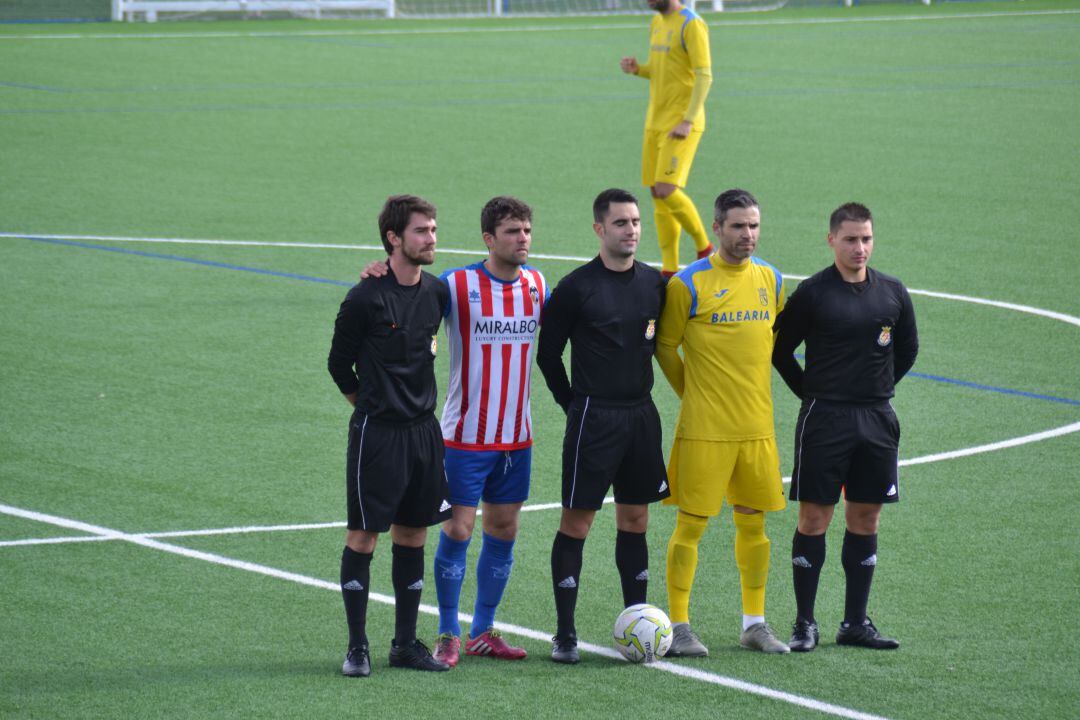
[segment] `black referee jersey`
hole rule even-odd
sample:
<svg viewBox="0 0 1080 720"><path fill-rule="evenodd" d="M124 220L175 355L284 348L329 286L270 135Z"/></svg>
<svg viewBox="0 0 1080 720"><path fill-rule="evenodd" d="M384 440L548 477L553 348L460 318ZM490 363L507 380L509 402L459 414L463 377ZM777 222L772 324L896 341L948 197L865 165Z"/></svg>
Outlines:
<svg viewBox="0 0 1080 720"><path fill-rule="evenodd" d="M348 292L339 310L328 360L328 370L343 394L357 393L356 409L374 418L396 422L406 422L433 414L437 395L434 366L438 328L449 301L449 288L435 276L422 271L419 283L411 286L400 286L390 270L384 277L368 277Z"/></svg>
<svg viewBox="0 0 1080 720"><path fill-rule="evenodd" d="M653 383L652 359L658 322L664 297L665 281L657 270L635 260L632 269L622 272L610 271L598 257L563 277L544 306L536 360L557 403L566 411L575 395L620 402L642 400L649 396ZM571 345L571 380L567 374L561 357L568 340Z"/></svg>
<svg viewBox="0 0 1080 720"><path fill-rule="evenodd" d="M851 283L844 281L838 269L833 265L802 282L788 300L776 323L777 335L771 360L790 389L799 397L854 403L875 402L893 397L895 384L913 367L918 350L916 321L909 293L899 280L868 267L865 282ZM805 371L800 367L792 353L805 340Z"/></svg>

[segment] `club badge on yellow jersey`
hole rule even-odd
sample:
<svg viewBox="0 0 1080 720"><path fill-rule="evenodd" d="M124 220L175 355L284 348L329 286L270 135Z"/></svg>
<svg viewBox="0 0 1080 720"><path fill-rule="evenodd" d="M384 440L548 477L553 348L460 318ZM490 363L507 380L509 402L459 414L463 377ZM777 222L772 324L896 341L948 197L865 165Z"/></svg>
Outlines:
<svg viewBox="0 0 1080 720"><path fill-rule="evenodd" d="M892 330L892 326L882 326L881 331L877 339L877 344L882 347L888 346L892 340L891 334Z"/></svg>
<svg viewBox="0 0 1080 720"><path fill-rule="evenodd" d="M768 295L766 289L762 288L758 288L759 300L762 306L768 307L769 303Z"/></svg>
<svg viewBox="0 0 1080 720"><path fill-rule="evenodd" d="M650 341L654 339L656 332L656 319L649 319L647 322L647 326L645 330L645 339Z"/></svg>
<svg viewBox="0 0 1080 720"><path fill-rule="evenodd" d="M430 351L432 356L436 356L437 352L437 335L432 335L431 338Z"/></svg>

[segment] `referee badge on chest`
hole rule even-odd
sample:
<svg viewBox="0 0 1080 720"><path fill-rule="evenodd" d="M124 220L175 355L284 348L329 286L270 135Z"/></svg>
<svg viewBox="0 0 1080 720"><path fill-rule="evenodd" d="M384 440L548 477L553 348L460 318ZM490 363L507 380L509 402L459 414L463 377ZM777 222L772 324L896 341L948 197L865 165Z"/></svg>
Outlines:
<svg viewBox="0 0 1080 720"><path fill-rule="evenodd" d="M437 352L437 335L431 335L430 351L432 356L436 356Z"/></svg>
<svg viewBox="0 0 1080 720"><path fill-rule="evenodd" d="M877 344L882 347L888 346L892 340L891 334L892 328L891 326L882 326L877 340Z"/></svg>
<svg viewBox="0 0 1080 720"><path fill-rule="evenodd" d="M655 337L656 329L656 319L648 319L645 331L645 339L651 341Z"/></svg>

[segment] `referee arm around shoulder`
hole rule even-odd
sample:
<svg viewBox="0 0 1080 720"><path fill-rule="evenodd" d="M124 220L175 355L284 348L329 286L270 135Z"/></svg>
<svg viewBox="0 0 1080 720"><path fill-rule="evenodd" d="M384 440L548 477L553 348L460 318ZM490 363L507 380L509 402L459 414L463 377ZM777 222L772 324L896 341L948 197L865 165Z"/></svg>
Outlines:
<svg viewBox="0 0 1080 720"><path fill-rule="evenodd" d="M777 316L774 330L776 335L772 354L772 363L791 391L799 398L803 398L803 387L804 371L795 358L794 353L810 332L812 299L810 290L801 284L788 300L784 308Z"/></svg>
<svg viewBox="0 0 1080 720"><path fill-rule="evenodd" d="M544 306L538 340L536 361L556 402L566 413L574 395L562 356L576 323L579 303L572 283L565 277L557 286Z"/></svg>
<svg viewBox="0 0 1080 720"><path fill-rule="evenodd" d="M680 277L674 276L667 284L665 300L656 337L655 356L660 367L677 396L682 397L684 388L684 362L678 350L683 341L685 329L689 319L691 299L689 290Z"/></svg>

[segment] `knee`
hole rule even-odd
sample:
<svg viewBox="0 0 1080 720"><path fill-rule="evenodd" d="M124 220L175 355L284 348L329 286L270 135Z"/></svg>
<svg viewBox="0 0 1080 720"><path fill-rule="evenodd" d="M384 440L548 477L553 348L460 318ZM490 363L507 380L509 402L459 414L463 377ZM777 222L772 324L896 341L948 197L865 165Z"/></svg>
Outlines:
<svg viewBox="0 0 1080 720"><path fill-rule="evenodd" d="M804 502L800 504L797 526L798 532L804 535L811 536L823 535L827 530L831 522L834 508L831 506Z"/></svg>
<svg viewBox="0 0 1080 720"><path fill-rule="evenodd" d="M647 506L643 506L642 508L627 512L625 511L617 516L617 529L621 531L635 533L646 533L648 526L648 511Z"/></svg>
<svg viewBox="0 0 1080 720"><path fill-rule="evenodd" d="M733 519L737 536L750 537L758 537L764 540L765 513L745 507L737 506L733 510Z"/></svg>
<svg viewBox="0 0 1080 720"><path fill-rule="evenodd" d="M845 520L848 530L854 533L862 535L872 535L878 532L881 505L847 502L845 510Z"/></svg>
<svg viewBox="0 0 1080 720"><path fill-rule="evenodd" d="M586 538L591 528L592 517L583 513L568 513L564 512L560 524L559 531L563 534L576 539L583 540Z"/></svg>
<svg viewBox="0 0 1080 720"><path fill-rule="evenodd" d="M348 548L358 553L369 554L373 552L375 548L377 538L376 534L363 531L355 531L349 530L346 534L346 538L345 543Z"/></svg>
<svg viewBox="0 0 1080 720"><path fill-rule="evenodd" d="M847 529L851 532L860 535L874 535L878 533L879 525L879 514L863 515L846 518Z"/></svg>
<svg viewBox="0 0 1080 720"><path fill-rule="evenodd" d="M680 510L676 519L676 527L672 539L675 543L696 546L707 528L708 518L706 517L686 513Z"/></svg>
<svg viewBox="0 0 1080 720"><path fill-rule="evenodd" d="M651 189L652 196L657 199L665 199L672 195L678 188L676 185L665 183L656 183Z"/></svg>
<svg viewBox="0 0 1080 720"><path fill-rule="evenodd" d="M456 542L462 542L471 538L474 528L474 521L458 518L452 518L445 522L442 528L443 533Z"/></svg>
<svg viewBox="0 0 1080 720"><path fill-rule="evenodd" d="M496 522L489 522L485 519L483 526L484 533L500 540L510 541L516 538L518 531L518 523L516 519L510 520L503 520ZM471 527L469 532L471 536Z"/></svg>

